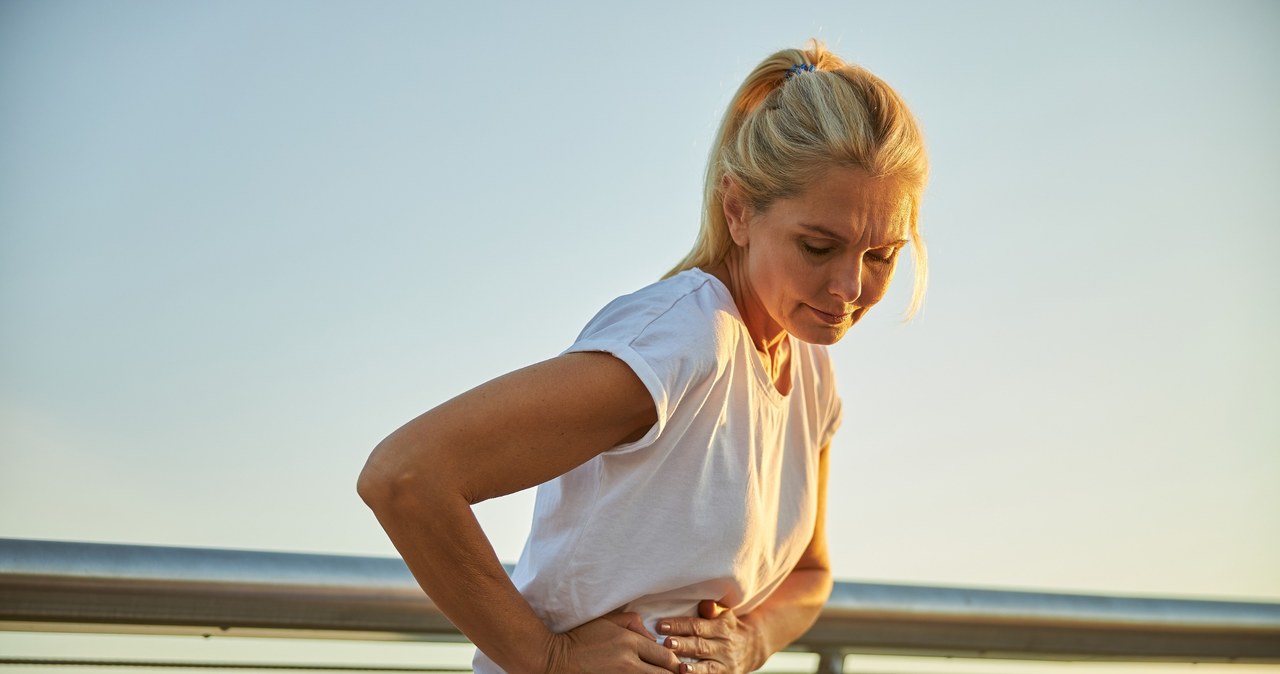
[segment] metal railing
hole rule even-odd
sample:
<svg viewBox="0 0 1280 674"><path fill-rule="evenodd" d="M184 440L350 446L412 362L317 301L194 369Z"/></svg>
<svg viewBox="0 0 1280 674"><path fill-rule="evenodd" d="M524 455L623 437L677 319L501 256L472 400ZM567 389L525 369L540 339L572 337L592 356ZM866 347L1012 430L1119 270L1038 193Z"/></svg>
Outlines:
<svg viewBox="0 0 1280 674"><path fill-rule="evenodd" d="M0 630L420 640L463 642L464 638L423 593L401 559L368 557L10 539L0 539ZM845 654L921 655L1012 659L1177 662L1280 663L1280 604L1247 602L1107 596L838 582L816 625L787 650L820 654L819 673L842 672Z"/></svg>

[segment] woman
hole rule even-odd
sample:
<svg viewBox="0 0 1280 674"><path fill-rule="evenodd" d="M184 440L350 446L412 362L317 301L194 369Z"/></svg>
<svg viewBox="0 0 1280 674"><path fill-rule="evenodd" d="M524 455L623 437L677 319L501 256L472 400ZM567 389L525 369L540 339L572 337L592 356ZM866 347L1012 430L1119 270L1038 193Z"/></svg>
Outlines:
<svg viewBox="0 0 1280 674"><path fill-rule="evenodd" d="M357 486L429 597L477 647L477 673L745 672L756 668L811 627L832 587L823 522L828 446L843 417L827 349L885 295L902 247L911 242L917 259L913 314L922 298L925 261L916 215L928 168L921 135L910 112L891 88L862 68L847 64L815 42L804 50L783 50L763 61L738 90L718 133L708 167L702 228L693 251L660 281L608 304L563 354L488 382L410 421L377 445ZM532 532L510 580L469 508L471 504L539 485Z"/></svg>

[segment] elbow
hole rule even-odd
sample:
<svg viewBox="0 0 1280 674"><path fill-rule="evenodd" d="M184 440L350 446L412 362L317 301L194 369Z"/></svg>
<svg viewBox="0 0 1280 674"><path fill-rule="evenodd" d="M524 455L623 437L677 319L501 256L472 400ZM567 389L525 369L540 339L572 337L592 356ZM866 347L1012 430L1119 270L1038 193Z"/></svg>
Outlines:
<svg viewBox="0 0 1280 674"><path fill-rule="evenodd" d="M829 599L834 589L834 579L829 566L823 559L821 562L797 567L796 571L803 573L808 580L816 608L820 609Z"/></svg>
<svg viewBox="0 0 1280 674"><path fill-rule="evenodd" d="M820 580L820 594L824 605L830 598L835 586L834 579L829 569L824 569L823 574Z"/></svg>
<svg viewBox="0 0 1280 674"><path fill-rule="evenodd" d="M823 596L823 602L827 599L834 588L834 579L829 565L824 560L823 563L813 566L810 570L814 575L815 581L819 588Z"/></svg>
<svg viewBox="0 0 1280 674"><path fill-rule="evenodd" d="M373 451L357 479L356 490L361 499L377 514L419 510L432 505L423 501L433 500L455 492L453 482L449 478L450 471L444 468L438 458L420 448L413 452L401 443L395 443L392 436L382 441Z"/></svg>
<svg viewBox="0 0 1280 674"><path fill-rule="evenodd" d="M356 489L357 493L364 503L372 508L384 499L387 484L373 467L371 459L361 471L356 482Z"/></svg>
<svg viewBox="0 0 1280 674"><path fill-rule="evenodd" d="M422 476L412 469L412 464L404 460L396 448L385 440L375 448L366 462L357 479L356 487L357 493L367 506L376 512L384 510L416 490L413 483L421 480Z"/></svg>
<svg viewBox="0 0 1280 674"><path fill-rule="evenodd" d="M387 500L387 496L392 487L392 483L386 477L386 473L378 464L376 459L377 449L368 460L357 478L356 489L358 495L366 505L375 510Z"/></svg>

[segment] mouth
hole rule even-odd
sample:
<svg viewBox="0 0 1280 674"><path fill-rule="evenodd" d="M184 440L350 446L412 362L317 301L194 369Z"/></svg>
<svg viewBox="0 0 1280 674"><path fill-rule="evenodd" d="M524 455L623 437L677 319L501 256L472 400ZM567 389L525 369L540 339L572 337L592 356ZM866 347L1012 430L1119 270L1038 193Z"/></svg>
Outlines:
<svg viewBox="0 0 1280 674"><path fill-rule="evenodd" d="M852 313L837 314L833 314L822 311L808 305L806 305L815 315L818 318L825 323L832 325L840 325L847 321L850 317Z"/></svg>

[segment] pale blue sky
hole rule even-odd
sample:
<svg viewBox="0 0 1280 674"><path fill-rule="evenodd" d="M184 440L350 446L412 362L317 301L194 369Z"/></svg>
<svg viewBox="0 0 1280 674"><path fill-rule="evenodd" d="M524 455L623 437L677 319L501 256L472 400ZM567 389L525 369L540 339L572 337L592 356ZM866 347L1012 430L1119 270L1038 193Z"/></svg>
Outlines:
<svg viewBox="0 0 1280 674"><path fill-rule="evenodd" d="M1271 255L1280 246L1279 5L1272 2L689 3L9 2L0 14L0 536L390 555L395 552L354 491L355 476L375 443L410 417L494 376L559 353L604 302L655 280L687 251L697 226L701 176L711 136L731 92L761 57L814 36L894 84L922 121L934 166L921 217L933 275L923 314L905 325L909 268L884 303L833 350L847 417L834 445L829 523L836 577L852 580L1280 601L1280 276ZM478 508L501 558L514 562L528 528L531 492Z"/></svg>

